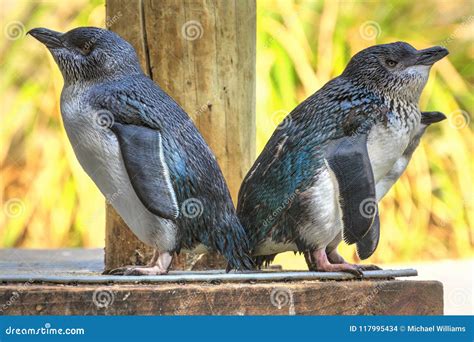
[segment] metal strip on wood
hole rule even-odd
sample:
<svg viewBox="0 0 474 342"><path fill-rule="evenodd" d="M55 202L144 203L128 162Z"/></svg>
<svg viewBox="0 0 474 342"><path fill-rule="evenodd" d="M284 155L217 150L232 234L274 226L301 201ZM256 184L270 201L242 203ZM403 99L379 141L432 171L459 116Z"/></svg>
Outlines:
<svg viewBox="0 0 474 342"><path fill-rule="evenodd" d="M284 281L323 280L355 280L360 279L351 274L340 272L309 272L299 271L273 272L225 273L224 271L204 272L172 272L168 275L152 276L127 276L93 275L82 276L66 275L30 274L12 275L0 274L0 282L9 283L39 283L37 282L68 284L68 283L85 284L93 284L116 283L124 284L135 283L149 284L160 283L194 283L198 282L209 283L234 282L261 282ZM399 277L403 277L416 276L418 272L414 269L401 269L397 270L385 270L365 271L362 280L387 279Z"/></svg>

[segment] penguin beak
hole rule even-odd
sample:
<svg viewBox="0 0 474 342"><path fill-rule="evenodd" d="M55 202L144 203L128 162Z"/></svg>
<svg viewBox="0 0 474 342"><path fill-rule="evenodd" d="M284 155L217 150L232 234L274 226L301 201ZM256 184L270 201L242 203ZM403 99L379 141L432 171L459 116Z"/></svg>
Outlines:
<svg viewBox="0 0 474 342"><path fill-rule="evenodd" d="M436 111L432 112L422 112L421 120L421 124L423 124L427 126L431 124L439 122L444 120L447 118L446 115L440 112Z"/></svg>
<svg viewBox="0 0 474 342"><path fill-rule="evenodd" d="M439 46L435 46L435 47L428 48L423 50L419 50L417 53L416 62L415 60L415 65L421 65L430 66L444 57L449 54L449 51L445 48Z"/></svg>
<svg viewBox="0 0 474 342"><path fill-rule="evenodd" d="M41 42L47 47L50 49L59 48L63 47L62 40L61 42L60 38L62 35L62 33L51 30L44 28L35 28L31 30L26 33L29 34Z"/></svg>

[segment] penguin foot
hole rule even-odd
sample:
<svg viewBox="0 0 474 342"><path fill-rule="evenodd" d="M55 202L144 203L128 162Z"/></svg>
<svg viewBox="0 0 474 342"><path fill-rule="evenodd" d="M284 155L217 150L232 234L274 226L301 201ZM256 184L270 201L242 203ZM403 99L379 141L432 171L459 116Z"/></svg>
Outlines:
<svg viewBox="0 0 474 342"><path fill-rule="evenodd" d="M331 263L328 259L325 249L320 249L308 254L307 257L305 253L305 258L310 261L310 271L325 272L347 272L352 274L359 278L363 277L363 270L357 265L346 263Z"/></svg>
<svg viewBox="0 0 474 342"><path fill-rule="evenodd" d="M172 260L172 256L169 252L161 253L155 251L154 255L150 262L145 266L135 266L133 265L116 268L104 273L104 274L115 275L160 275L167 274L171 264Z"/></svg>
<svg viewBox="0 0 474 342"><path fill-rule="evenodd" d="M363 273L361 267L360 269L357 265L347 264L332 264L328 263L327 265L322 265L318 266L317 270L320 272L345 272L350 273L359 278L363 278Z"/></svg>
<svg viewBox="0 0 474 342"><path fill-rule="evenodd" d="M360 270L364 271L377 270L381 270L381 268L376 265L370 264L366 265L358 264L351 264L345 261L343 257L338 253L336 249L335 249L328 253L326 250L328 258L328 259L330 263L337 264L347 264L355 266L359 268Z"/></svg>

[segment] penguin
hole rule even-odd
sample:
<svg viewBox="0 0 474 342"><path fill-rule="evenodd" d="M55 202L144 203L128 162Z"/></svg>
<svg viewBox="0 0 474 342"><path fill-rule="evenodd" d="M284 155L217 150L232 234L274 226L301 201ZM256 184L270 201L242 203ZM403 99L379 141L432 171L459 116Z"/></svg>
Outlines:
<svg viewBox="0 0 474 342"><path fill-rule="evenodd" d="M190 118L180 106L142 71L134 48L118 35L110 31L93 27L79 27L64 33L54 31L44 28L36 28L27 32L47 47L61 71L64 81L60 102L62 118L68 138L82 167L133 232L142 242L154 248L155 254L147 266L131 265L112 270L108 273L119 275L158 275L167 273L174 254L182 252L201 253L217 251L228 260L228 269L244 270L253 269L248 238L237 216L225 181L214 156Z"/></svg>
<svg viewBox="0 0 474 342"><path fill-rule="evenodd" d="M295 108L277 128L246 176L239 191L237 213L249 236L252 253L257 266L272 262L275 254L288 251L305 253L308 262L315 270L323 272L341 271L361 276L363 270L379 269L374 265L360 265L347 263L337 252L337 247L342 240L349 244L360 243L361 254L370 254L373 246L365 247L364 237L379 230L377 198L377 184L387 177L419 131L422 117L418 104L421 93L427 81L431 66L449 53L445 48L435 46L419 51L404 41L373 46L365 49L353 56L341 75L333 79ZM387 186L382 181L378 191L383 192Z"/></svg>

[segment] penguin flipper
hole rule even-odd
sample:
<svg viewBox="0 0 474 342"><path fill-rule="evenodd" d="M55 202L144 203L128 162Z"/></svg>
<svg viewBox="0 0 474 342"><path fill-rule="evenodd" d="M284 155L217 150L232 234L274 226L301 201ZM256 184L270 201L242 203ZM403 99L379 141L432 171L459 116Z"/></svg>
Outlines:
<svg viewBox="0 0 474 342"><path fill-rule="evenodd" d="M371 227L367 233L362 239L363 240L358 241L356 245L357 253L360 259L364 260L370 257L375 251L378 245L380 236L380 221L378 213L377 213L374 219L374 221Z"/></svg>
<svg viewBox="0 0 474 342"><path fill-rule="evenodd" d="M118 139L123 160L132 185L137 195L146 208L152 213L161 217L174 220L179 216L179 208L177 202L176 195L172 186L167 165L164 158L161 133L159 131L142 126L127 124L114 123L111 128Z"/></svg>
<svg viewBox="0 0 474 342"><path fill-rule="evenodd" d="M344 226L343 236L346 243L351 244L358 242L367 234L371 227L378 209L376 199L375 182L367 148L367 134L357 134L352 136L348 136L338 139L330 141L325 152L326 159L331 169L335 174L339 187L339 200L342 211L342 218Z"/></svg>

